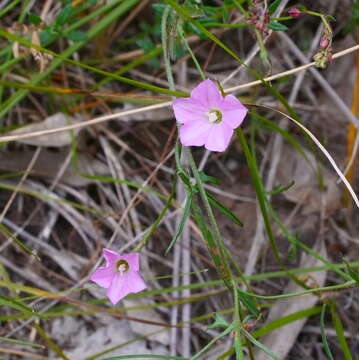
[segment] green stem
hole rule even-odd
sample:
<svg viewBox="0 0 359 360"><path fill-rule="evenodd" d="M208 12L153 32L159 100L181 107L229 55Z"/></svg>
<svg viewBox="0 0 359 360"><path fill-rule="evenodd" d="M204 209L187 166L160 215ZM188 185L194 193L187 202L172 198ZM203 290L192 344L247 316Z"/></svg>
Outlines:
<svg viewBox="0 0 359 360"><path fill-rule="evenodd" d="M345 289L353 287L356 283L354 280L347 282L343 284L336 285L324 287L320 287L306 290L294 293L285 294L269 296L261 295L245 292L243 291L246 295L257 298L261 299L272 300L300 296L308 294L313 294L323 292L333 291L338 290Z"/></svg>
<svg viewBox="0 0 359 360"><path fill-rule="evenodd" d="M230 269L226 260L226 253L225 248L223 244L222 238L214 215L205 191L201 178L194 160L192 155L190 151L188 151L188 161L194 176L196 180L196 184L198 188L203 204L211 225L211 228L214 234L214 240L217 247L211 249L211 252L218 253L221 259L221 266L217 270L225 284L231 291L232 285L231 280L233 277Z"/></svg>

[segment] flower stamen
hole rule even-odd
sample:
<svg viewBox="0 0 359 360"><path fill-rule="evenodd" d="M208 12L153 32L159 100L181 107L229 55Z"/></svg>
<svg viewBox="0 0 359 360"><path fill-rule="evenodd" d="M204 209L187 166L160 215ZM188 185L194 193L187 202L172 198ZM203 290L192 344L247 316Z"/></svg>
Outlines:
<svg viewBox="0 0 359 360"><path fill-rule="evenodd" d="M220 110L216 109L212 109L206 113L205 114L205 115L210 123L215 124L217 124L221 122L222 120L222 113Z"/></svg>
<svg viewBox="0 0 359 360"><path fill-rule="evenodd" d="M117 260L116 267L117 271L122 275L128 271L129 269L129 265L127 261L123 260L119 260L118 262Z"/></svg>

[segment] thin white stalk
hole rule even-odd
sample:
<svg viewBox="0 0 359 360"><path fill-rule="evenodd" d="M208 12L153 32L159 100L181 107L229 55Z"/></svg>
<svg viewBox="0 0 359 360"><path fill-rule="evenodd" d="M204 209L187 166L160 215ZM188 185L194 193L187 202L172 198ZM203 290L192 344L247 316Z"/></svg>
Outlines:
<svg viewBox="0 0 359 360"><path fill-rule="evenodd" d="M327 158L340 178L343 182L347 188L353 199L357 207L359 208L359 201L357 196L350 184L344 175L335 162L335 161L329 153L316 137L303 125L299 122L293 118L283 112L271 107L263 105L254 105L257 107L266 108L266 109L274 111L286 117L293 122L305 132L313 141Z"/></svg>
<svg viewBox="0 0 359 360"><path fill-rule="evenodd" d="M53 129L44 130L21 134L4 136L0 137L0 142L8 142L45 135L82 128L107 121L113 119L120 118L126 116L163 108L171 106L172 102L169 101L161 103L147 106L102 116L80 123L70 125ZM265 78L264 81L269 81L293 74L314 66L314 61L305 65ZM258 80L223 90L227 93L230 92L234 92L241 89L260 85L262 82ZM359 50L359 44L344 50L333 55L333 60L353 52Z"/></svg>

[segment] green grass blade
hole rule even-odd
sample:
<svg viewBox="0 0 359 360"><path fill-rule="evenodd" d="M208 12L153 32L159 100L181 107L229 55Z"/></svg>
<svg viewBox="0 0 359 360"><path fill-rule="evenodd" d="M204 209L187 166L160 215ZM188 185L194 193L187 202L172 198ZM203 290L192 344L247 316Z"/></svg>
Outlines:
<svg viewBox="0 0 359 360"><path fill-rule="evenodd" d="M42 318L46 318L46 317L40 314L39 314L29 307L23 304L22 302L14 300L8 297L1 295L0 296L0 305L9 307L29 315L38 317Z"/></svg>
<svg viewBox="0 0 359 360"><path fill-rule="evenodd" d="M44 346L40 344L35 343L21 340L12 338L1 337L0 335L0 341L12 343L25 346L29 346L35 348L44 348Z"/></svg>
<svg viewBox="0 0 359 360"><path fill-rule="evenodd" d="M241 329L241 330L246 337L251 343L259 348L274 360L283 360L283 359L275 354L268 348L262 344L257 340L247 331L243 329Z"/></svg>
<svg viewBox="0 0 359 360"><path fill-rule="evenodd" d="M321 306L314 307L299 311L282 317L274 320L264 325L257 330L253 332L253 337L257 338L261 337L278 329L298 320L305 318L309 318L311 316L316 315L320 313L322 308Z"/></svg>
<svg viewBox="0 0 359 360"><path fill-rule="evenodd" d="M185 225L187 219L190 215L192 204L193 197L193 193L188 191L185 204L182 215L181 216L180 221L178 225L177 230L174 236L165 252L165 255L169 254L168 253L174 245L177 240L181 234Z"/></svg>
<svg viewBox="0 0 359 360"><path fill-rule="evenodd" d="M353 360L351 353L346 340L345 338L343 325L339 316L337 313L335 304L333 302L330 306L332 320L336 333L339 344L340 347L344 356L345 360Z"/></svg>
<svg viewBox="0 0 359 360"><path fill-rule="evenodd" d="M210 194L208 193L210 192L206 191L206 194L210 204L214 207L218 209L220 211L232 221L236 224L242 227L243 227L243 223L240 220L233 212L223 205Z"/></svg>
<svg viewBox="0 0 359 360"><path fill-rule="evenodd" d="M326 335L325 330L325 313L327 305L328 304L324 304L322 307L322 309L320 319L320 328L322 339L323 347L325 352L330 360L334 360L334 358L331 352Z"/></svg>

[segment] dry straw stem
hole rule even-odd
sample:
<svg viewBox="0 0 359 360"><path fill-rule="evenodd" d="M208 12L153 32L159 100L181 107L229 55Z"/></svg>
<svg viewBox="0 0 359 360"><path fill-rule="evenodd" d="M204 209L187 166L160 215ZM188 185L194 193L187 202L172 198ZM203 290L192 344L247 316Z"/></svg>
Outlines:
<svg viewBox="0 0 359 360"><path fill-rule="evenodd" d="M52 134L60 132L83 128L100 123L113 119L120 118L126 116L154 110L170 106L173 102L169 101L158 104L151 105L139 108L102 116L89 120L85 122L52 129L43 130L31 132L24 134L4 136L0 137L0 142L4 142L17 141L17 140ZM266 81L271 81L286 76L291 75L311 67L316 66L314 62L309 63L281 73L270 76L264 79ZM255 86L263 83L259 80L248 83L227 89L225 89L225 92L234 92L238 90ZM359 44L334 54L333 59L339 58L355 51L359 50Z"/></svg>

